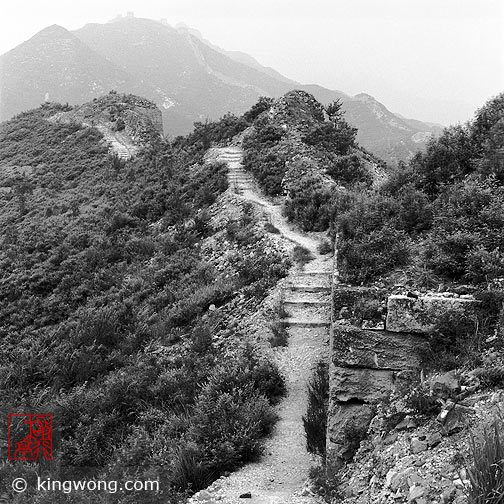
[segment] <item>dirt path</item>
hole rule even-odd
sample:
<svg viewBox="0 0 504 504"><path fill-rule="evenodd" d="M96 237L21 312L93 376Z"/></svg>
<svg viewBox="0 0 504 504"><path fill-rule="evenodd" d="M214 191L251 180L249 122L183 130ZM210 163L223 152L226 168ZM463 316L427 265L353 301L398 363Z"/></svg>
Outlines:
<svg viewBox="0 0 504 504"><path fill-rule="evenodd" d="M302 416L306 411L307 400L306 387L313 367L319 359L327 357L328 350L332 261L331 256L322 256L317 252L318 239L303 233L291 226L281 214L281 207L272 203L260 193L251 176L242 166L243 152L237 147L217 149L217 159L229 163L229 182L232 190L243 198L260 206L271 223L279 230L281 235L290 245L299 244L309 249L315 258L301 270L293 266L285 282L284 297L284 307L288 314L284 322L288 328L289 336L288 347L275 349L275 358L280 369L286 378L288 394L278 407L279 420L271 437L266 440L264 454L258 462L249 464L227 477L221 478L208 488L193 496L190 502L198 502L230 504L244 503L259 504L313 504L318 502L304 486L308 478L309 468L318 462L307 452ZM244 494L249 494L251 498L239 498Z"/></svg>

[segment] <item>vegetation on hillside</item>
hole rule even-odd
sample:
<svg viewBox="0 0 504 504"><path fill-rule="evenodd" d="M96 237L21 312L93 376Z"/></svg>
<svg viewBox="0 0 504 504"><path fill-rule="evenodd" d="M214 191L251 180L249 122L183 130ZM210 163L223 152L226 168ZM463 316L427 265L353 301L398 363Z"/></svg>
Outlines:
<svg viewBox="0 0 504 504"><path fill-rule="evenodd" d="M284 258L274 251L264 254L264 240L246 215L223 230L213 229L208 209L227 187L225 164L203 164L202 158L208 143L232 137L244 124L230 115L218 122L198 125L191 135L147 147L135 159L125 162L110 154L96 129L46 120L66 107L50 104L22 114L0 126L0 226L4 231L0 240L0 309L2 422L6 423L6 413L49 412L55 417L54 461L47 465L2 463L0 493L7 491L13 477L24 476L33 490L37 474L61 480L73 474L73 479L160 480L159 494L142 493L142 502L179 502L189 489L195 491L223 473L258 455L261 439L275 423L272 405L284 391L283 380L275 366L242 342L229 326L232 309L240 299L257 304L288 268ZM89 502L136 503L135 493L91 494L26 493L14 502ZM224 264L213 258L205 244L221 238L232 241L235 251ZM219 346L216 335L224 333L236 341L230 348Z"/></svg>
<svg viewBox="0 0 504 504"><path fill-rule="evenodd" d="M447 128L438 139L431 140L426 151L418 153L407 165L401 164L379 188L370 190L349 191L336 198L334 227L340 234L340 255L347 260L344 273L347 279L353 282L371 281L399 266L408 268L407 273L415 282L418 270L427 271L424 281L439 279L449 282L458 281L487 286L504 275L504 250L502 246L504 238L503 146L504 138L504 95L499 95L480 109L473 120L466 125ZM386 263L380 252L384 249L395 251L396 260ZM409 253L415 249L414 257Z"/></svg>
<svg viewBox="0 0 504 504"><path fill-rule="evenodd" d="M370 168L373 164L383 166L381 162L357 146L355 142L357 131L346 122L341 111L341 103L337 101L324 107L309 94L301 91L292 91L275 102L262 101L263 109L255 118L252 132L244 138L245 167L253 173L265 193L272 196L286 194L285 212L289 219L296 222L305 230L326 230L331 222L332 201L340 188L358 185L369 187L373 181Z"/></svg>

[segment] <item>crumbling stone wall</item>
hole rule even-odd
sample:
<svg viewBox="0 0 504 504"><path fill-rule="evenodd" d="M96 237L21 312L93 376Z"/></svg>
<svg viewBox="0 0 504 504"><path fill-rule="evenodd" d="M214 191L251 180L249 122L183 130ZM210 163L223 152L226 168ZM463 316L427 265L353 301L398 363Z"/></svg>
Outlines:
<svg viewBox="0 0 504 504"><path fill-rule="evenodd" d="M437 319L448 310L464 312L472 307L476 301L469 296L460 297L452 294L419 296L415 294L390 295L383 289L335 285L333 292L333 321L331 331L329 378L329 399L327 439L327 458L329 471L337 470L352 457L374 414L375 406L395 389L403 390L419 379L422 353L428 348L428 335Z"/></svg>

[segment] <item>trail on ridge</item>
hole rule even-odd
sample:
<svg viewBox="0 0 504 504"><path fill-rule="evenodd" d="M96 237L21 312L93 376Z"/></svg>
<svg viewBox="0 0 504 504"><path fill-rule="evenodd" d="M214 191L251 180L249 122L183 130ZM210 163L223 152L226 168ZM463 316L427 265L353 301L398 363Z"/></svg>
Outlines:
<svg viewBox="0 0 504 504"><path fill-rule="evenodd" d="M330 320L330 297L332 273L332 257L318 254L319 240L306 235L289 224L282 214L280 205L276 205L263 196L257 188L252 177L243 167L243 150L237 146L213 150L218 161L226 162L228 166L228 179L230 187L240 197L259 206L284 239L307 248L315 258L305 266L303 270L293 267L286 279L283 295L285 309L289 315L284 321L288 329L289 337L288 346L275 351L276 361L286 380L287 395L277 408L279 419L271 436L266 440L264 454L258 462L250 463L229 476L220 478L207 489L193 496L191 502L234 504L246 502L253 504L315 504L318 500L303 487L308 478L309 468L317 463L316 459L307 452L302 416L306 412L307 400L307 384L314 366L322 358L327 358ZM251 496L245 500L239 496L250 492Z"/></svg>

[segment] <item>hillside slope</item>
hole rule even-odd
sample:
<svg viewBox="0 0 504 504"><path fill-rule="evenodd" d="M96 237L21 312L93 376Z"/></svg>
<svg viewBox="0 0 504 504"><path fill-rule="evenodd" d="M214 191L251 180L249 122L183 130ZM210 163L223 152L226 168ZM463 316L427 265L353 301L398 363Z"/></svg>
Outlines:
<svg viewBox="0 0 504 504"><path fill-rule="evenodd" d="M28 491L11 499L17 504L62 504L68 500L64 493L35 492L37 475L54 479L149 480L160 481L159 492L142 494L153 504L176 504L223 473L235 469L261 453L262 439L275 425L275 405L285 393L285 380L268 353L272 322L278 319L274 307L265 305L270 292L287 273L290 261L283 247L267 233L253 211L229 192L224 164L204 160L205 148L195 134L169 143L160 138L154 105L141 98L112 94L75 108L47 103L0 125L0 227L5 230L0 239L0 330L2 363L0 405L2 411L23 412L34 406L52 414L58 434L53 446L54 463L36 466L7 461L7 416L3 416L0 452L6 461L0 469L0 495L11 495L10 482L20 476L28 480ZM139 124L143 133L151 113L150 138L140 139L136 156L122 161L110 152L106 139L94 125L125 123L124 130ZM126 504L136 500L138 494L122 490L99 498L108 504ZM72 503L93 503L95 496L85 490L72 492Z"/></svg>

